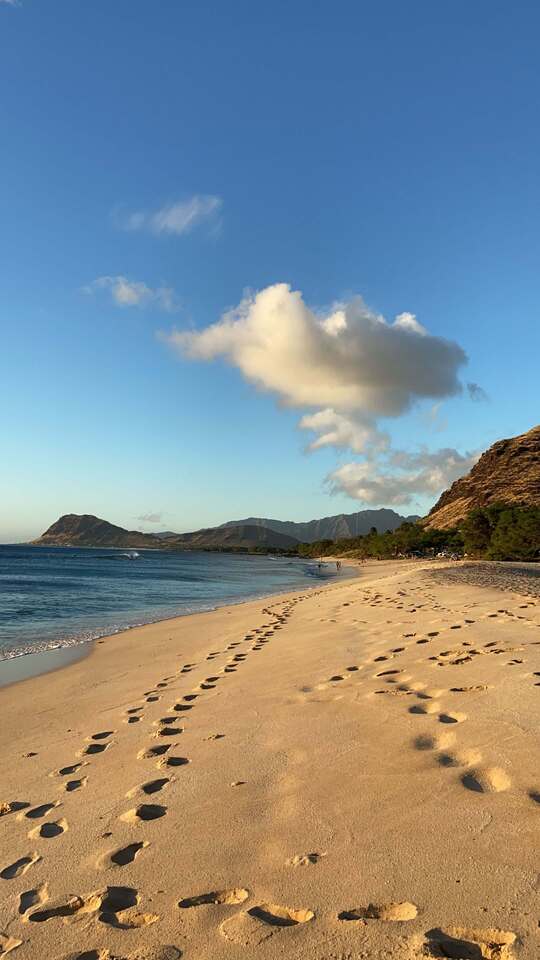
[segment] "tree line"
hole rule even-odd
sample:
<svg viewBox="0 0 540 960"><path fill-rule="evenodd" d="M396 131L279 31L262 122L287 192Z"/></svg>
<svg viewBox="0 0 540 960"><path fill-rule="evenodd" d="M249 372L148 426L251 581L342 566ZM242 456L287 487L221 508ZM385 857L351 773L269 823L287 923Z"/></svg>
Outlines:
<svg viewBox="0 0 540 960"><path fill-rule="evenodd" d="M353 558L365 558L388 559L404 557L445 555L460 557L464 556L492 560L511 560L540 561L540 507L521 506L497 503L488 506L473 509L461 523L454 528L443 530L427 528L420 523L405 522L396 530L379 533L374 526L367 535L333 541L322 540L309 544L300 544L297 551L300 556L313 558L346 553Z"/></svg>

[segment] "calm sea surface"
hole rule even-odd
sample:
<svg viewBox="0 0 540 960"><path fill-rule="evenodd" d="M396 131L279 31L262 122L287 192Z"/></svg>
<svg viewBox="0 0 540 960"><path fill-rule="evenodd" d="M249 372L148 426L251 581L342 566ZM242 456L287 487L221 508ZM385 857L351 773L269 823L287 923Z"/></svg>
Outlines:
<svg viewBox="0 0 540 960"><path fill-rule="evenodd" d="M265 595L310 586L336 575L334 564L324 565L320 571L316 563L294 559L196 552L168 553L161 551L0 546L0 661L26 654L74 645L136 625L174 616L212 609L219 606Z"/></svg>

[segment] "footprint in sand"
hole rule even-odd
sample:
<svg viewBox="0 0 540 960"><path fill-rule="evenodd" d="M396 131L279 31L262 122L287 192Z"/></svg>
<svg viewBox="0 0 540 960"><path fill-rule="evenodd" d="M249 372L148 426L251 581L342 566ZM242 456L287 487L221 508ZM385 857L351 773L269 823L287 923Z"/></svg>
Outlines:
<svg viewBox="0 0 540 960"><path fill-rule="evenodd" d="M11 813L26 809L31 806L30 802L26 801L12 801L8 802L0 802L0 818L8 815Z"/></svg>
<svg viewBox="0 0 540 960"><path fill-rule="evenodd" d="M170 768L183 766L188 764L191 762L188 758L179 756L167 756L160 759L157 764L158 768L170 767Z"/></svg>
<svg viewBox="0 0 540 960"><path fill-rule="evenodd" d="M271 937L276 930L248 915L248 913L240 912L222 922L219 928L221 936L227 941L246 948L256 948Z"/></svg>
<svg viewBox="0 0 540 960"><path fill-rule="evenodd" d="M102 753L106 751L112 744L112 742L104 743L96 743L92 742L80 751L80 756L94 756Z"/></svg>
<svg viewBox="0 0 540 960"><path fill-rule="evenodd" d="M114 957L107 948L99 949L93 949L80 953L72 953L61 960L179 960L182 956L182 951L177 947L170 945L163 946L153 946L141 947L133 953L126 954L122 953L122 957L119 957L115 952Z"/></svg>
<svg viewBox="0 0 540 960"><path fill-rule="evenodd" d="M63 789L67 792L73 792L86 786L88 780L87 776L82 778L67 781L63 786Z"/></svg>
<svg viewBox="0 0 540 960"><path fill-rule="evenodd" d="M80 769L84 764L79 762L68 766L66 766L58 770L57 775L62 776L67 776L72 775ZM51 775L56 775L55 773Z"/></svg>
<svg viewBox="0 0 540 960"><path fill-rule="evenodd" d="M491 929L479 930L464 928L450 928L446 930L434 929L427 932L424 950L429 952L423 954L429 958L448 957L458 960L512 960L513 955L511 948L517 938L513 932Z"/></svg>
<svg viewBox="0 0 540 960"><path fill-rule="evenodd" d="M161 791L171 780L167 777L163 777L146 782L132 789L126 793L126 798L131 798L142 792L148 796Z"/></svg>
<svg viewBox="0 0 540 960"><path fill-rule="evenodd" d="M249 891L244 888L230 888L232 889L219 890L197 895L180 900L178 906L182 909L187 909L204 905L237 905L245 902L249 895Z"/></svg>
<svg viewBox="0 0 540 960"><path fill-rule="evenodd" d="M42 904L48 900L48 892L46 884L44 884L39 887L23 892L19 898L18 914L24 916L34 907Z"/></svg>
<svg viewBox="0 0 540 960"><path fill-rule="evenodd" d="M116 731L112 730L107 731L103 731L95 733L96 734L91 735L91 740L96 741L100 741L106 739L112 735Z"/></svg>
<svg viewBox="0 0 540 960"><path fill-rule="evenodd" d="M68 830L68 823L64 818L57 821L48 821L35 828L29 832L28 837L31 839L35 839L39 838L48 839L55 838L61 835Z"/></svg>
<svg viewBox="0 0 540 960"><path fill-rule="evenodd" d="M109 863L115 866L124 866L132 863L141 851L149 845L148 841L140 841L131 843L126 846L121 848L106 856Z"/></svg>
<svg viewBox="0 0 540 960"><path fill-rule="evenodd" d="M60 901L56 904L50 905L46 910L36 911L28 916L30 922L46 922L52 919L61 918L65 922L69 922L71 918L83 915L93 915L97 914L101 922L120 929L136 929L153 923L160 919L157 915L137 912L136 908L139 901L138 893L134 888L109 886L103 891L91 894L86 897L72 896L65 902Z"/></svg>
<svg viewBox="0 0 540 960"><path fill-rule="evenodd" d="M454 711L456 712L444 712L440 714L438 718L439 722L449 724L460 723L464 722L467 718L467 714L460 712Z"/></svg>
<svg viewBox="0 0 540 960"><path fill-rule="evenodd" d="M322 858L326 856L326 853L311 852L311 853L300 855L296 855L286 860L286 866L299 867L313 865L317 864Z"/></svg>
<svg viewBox="0 0 540 960"><path fill-rule="evenodd" d="M392 902L385 904L370 904L366 907L355 908L351 910L341 912L338 916L338 919L344 921L356 921L362 923L372 920L379 920L387 922L405 922L414 919L417 915L418 909L414 903L406 901L402 902Z"/></svg>
<svg viewBox="0 0 540 960"><path fill-rule="evenodd" d="M472 748L460 751L448 752L444 752L438 756L437 760L440 765L446 767L471 767L479 764L482 760L482 756L479 750Z"/></svg>
<svg viewBox="0 0 540 960"><path fill-rule="evenodd" d="M438 713L441 709L441 704L436 701L429 700L420 704L416 704L409 708L409 713L417 715L432 715Z"/></svg>
<svg viewBox="0 0 540 960"><path fill-rule="evenodd" d="M455 743L455 734L449 732L444 734L419 736L414 741L414 747L418 750L424 751L431 750L440 750L449 748Z"/></svg>
<svg viewBox="0 0 540 960"><path fill-rule="evenodd" d="M492 793L505 791L511 787L511 780L507 773L501 768L495 767L488 767L486 768L477 768L469 772L462 777L462 784L468 789L474 792L485 793Z"/></svg>
<svg viewBox="0 0 540 960"><path fill-rule="evenodd" d="M248 915L262 923L277 927L290 927L305 923L313 919L315 915L311 910L303 908L292 908L269 903L264 903L254 907L247 911Z"/></svg>
<svg viewBox="0 0 540 960"><path fill-rule="evenodd" d="M60 801L45 803L32 809L21 815L19 819L23 817L33 819L39 819L47 815L54 808L59 805Z"/></svg>
<svg viewBox="0 0 540 960"><path fill-rule="evenodd" d="M184 728L178 727L168 726L164 726L159 728L153 736L156 738L163 737L172 737L180 735L184 732Z"/></svg>
<svg viewBox="0 0 540 960"><path fill-rule="evenodd" d="M0 930L0 958L7 956L7 954L21 945L23 941L14 937L13 937L6 932Z"/></svg>
<svg viewBox="0 0 540 960"><path fill-rule="evenodd" d="M141 804L121 815L120 819L126 822L136 823L149 821L159 819L166 815L167 811L167 807L156 804Z"/></svg>
<svg viewBox="0 0 540 960"><path fill-rule="evenodd" d="M158 757L162 756L170 749L171 745L169 744L163 744L149 747L140 751L137 755L137 759L154 759Z"/></svg>
<svg viewBox="0 0 540 960"><path fill-rule="evenodd" d="M29 868L41 860L41 856L35 852L34 852L22 857L0 871L0 878L6 880L14 879L25 874Z"/></svg>

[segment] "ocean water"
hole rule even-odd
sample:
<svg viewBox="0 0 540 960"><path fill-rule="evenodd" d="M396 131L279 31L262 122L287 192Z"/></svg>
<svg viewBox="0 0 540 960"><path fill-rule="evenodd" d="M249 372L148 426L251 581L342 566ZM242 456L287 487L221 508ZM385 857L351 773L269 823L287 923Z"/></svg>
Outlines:
<svg viewBox="0 0 540 960"><path fill-rule="evenodd" d="M196 552L168 553L163 551L38 547L22 546L0 546L0 661L25 655L75 645L137 625L175 616L213 609L219 606L280 592L313 586L336 575L335 564L325 564L320 570L315 562L300 559Z"/></svg>

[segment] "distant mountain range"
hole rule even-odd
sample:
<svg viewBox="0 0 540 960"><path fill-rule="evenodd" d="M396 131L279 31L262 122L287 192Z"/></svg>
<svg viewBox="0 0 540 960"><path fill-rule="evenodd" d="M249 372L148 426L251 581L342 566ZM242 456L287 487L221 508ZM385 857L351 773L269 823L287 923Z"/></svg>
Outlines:
<svg viewBox="0 0 540 960"><path fill-rule="evenodd" d="M275 549L286 550L293 549L301 542L312 542L322 539L334 539L360 535L368 532L374 526L380 532L393 530L406 520L416 521L417 517L403 517L391 510L382 509L360 511L349 515L343 514L302 523L256 518L229 522L220 526L183 534L178 534L168 531L151 534L127 530L92 515L67 514L61 517L47 529L43 535L33 542L39 545L171 549Z"/></svg>
<svg viewBox="0 0 540 960"><path fill-rule="evenodd" d="M349 514L342 514L304 522L284 521L272 519L251 517L240 521L229 521L221 526L228 527L234 527L240 525L245 525L261 527L295 538L299 542L309 543L326 539L333 540L347 538L367 534L373 526L380 532L393 531L405 521L414 522L419 519L418 515L404 517L390 509L379 509L377 510L364 510Z"/></svg>
<svg viewBox="0 0 540 960"><path fill-rule="evenodd" d="M220 526L182 534L166 531L150 534L127 530L94 516L69 514L61 517L34 543L40 545L175 549L244 550L261 549L294 550L299 543L311 543L321 540L343 539L367 534L373 526L380 533L394 530L406 521L413 522L421 519L417 516L404 517L390 509L379 509L332 516L305 522L285 521L256 517L228 522ZM443 529L455 526L473 509L498 502L526 506L540 506L540 425L524 434L497 442L484 453L468 475L457 480L440 498L423 522L426 526Z"/></svg>

